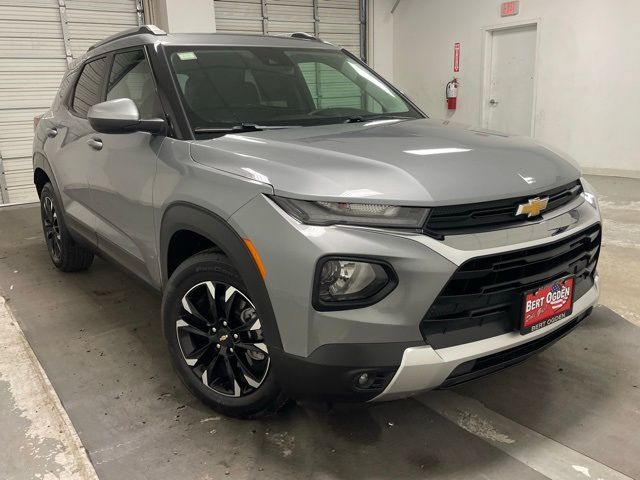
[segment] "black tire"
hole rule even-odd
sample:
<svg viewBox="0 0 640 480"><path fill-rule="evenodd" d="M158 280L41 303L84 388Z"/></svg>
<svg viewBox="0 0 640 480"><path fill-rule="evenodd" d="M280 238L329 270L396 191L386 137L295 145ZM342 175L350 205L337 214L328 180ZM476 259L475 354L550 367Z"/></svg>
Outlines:
<svg viewBox="0 0 640 480"><path fill-rule="evenodd" d="M75 272L85 270L89 268L93 262L94 256L93 252L77 244L71 236L66 226L62 209L55 195L53 187L50 183L46 183L43 188L40 195L41 215L44 236L48 251L52 261L57 268L65 272Z"/></svg>
<svg viewBox="0 0 640 480"><path fill-rule="evenodd" d="M162 324L172 363L180 378L191 393L205 404L224 415L242 418L253 418L276 413L287 403L287 399L276 383L263 337L259 316L249 298L240 276L227 257L219 252L208 250L195 255L182 263L170 277L162 300Z"/></svg>

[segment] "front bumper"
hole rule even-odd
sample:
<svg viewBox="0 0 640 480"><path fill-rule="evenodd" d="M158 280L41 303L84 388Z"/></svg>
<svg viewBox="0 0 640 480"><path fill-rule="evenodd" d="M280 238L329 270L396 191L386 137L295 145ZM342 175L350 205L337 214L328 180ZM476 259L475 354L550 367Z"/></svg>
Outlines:
<svg viewBox="0 0 640 480"><path fill-rule="evenodd" d="M601 221L597 209L582 198L546 214L536 222L526 222L512 228L481 233L448 236L442 241L417 233L342 226L323 227L304 225L294 220L263 196L258 196L231 216L230 222L240 235L253 241L267 270L266 285L277 320L282 349L269 345L273 369L282 387L294 396L328 400L383 400L409 396L416 392L448 384L451 376L467 369L465 379L475 372L469 362L523 345L571 325L597 302L598 288L596 283L575 302L572 315L551 326L524 336L512 331L441 348L426 344L420 328L421 320L459 267L471 259L537 247L557 242L584 231ZM342 311L318 312L311 305L313 274L317 260L325 255L364 255L382 260L392 265L400 280L397 288L381 301L369 307ZM362 372L380 376L379 389L359 389L354 382L356 375Z"/></svg>
<svg viewBox="0 0 640 480"><path fill-rule="evenodd" d="M599 284L597 274L595 284L589 291L575 302L572 314L564 319L548 327L523 335L518 332L513 332L479 341L436 350L427 345L410 347L405 350L398 370L384 391L372 400L379 401L407 397L419 392L443 386L451 386L501 369L516 364L552 344L575 327L590 314L599 297ZM499 352L513 351L513 355L506 355L502 358L492 356ZM531 343L534 348L521 350L517 348ZM479 359L484 360L477 368L474 361Z"/></svg>

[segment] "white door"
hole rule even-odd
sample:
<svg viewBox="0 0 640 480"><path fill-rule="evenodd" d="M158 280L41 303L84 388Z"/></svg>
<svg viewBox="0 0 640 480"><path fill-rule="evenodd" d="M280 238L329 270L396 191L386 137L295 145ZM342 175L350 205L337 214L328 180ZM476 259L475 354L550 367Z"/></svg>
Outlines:
<svg viewBox="0 0 640 480"><path fill-rule="evenodd" d="M508 133L528 136L532 134L532 130L536 45L536 24L491 31L488 46L490 52L488 59L489 73L487 94L484 100L485 126L491 129Z"/></svg>

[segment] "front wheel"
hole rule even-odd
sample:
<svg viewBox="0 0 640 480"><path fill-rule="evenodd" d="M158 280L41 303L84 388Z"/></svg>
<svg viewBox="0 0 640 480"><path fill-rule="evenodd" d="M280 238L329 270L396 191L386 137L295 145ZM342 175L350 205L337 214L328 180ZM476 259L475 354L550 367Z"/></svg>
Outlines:
<svg viewBox="0 0 640 480"><path fill-rule="evenodd" d="M207 251L193 256L178 267L169 280L163 300L162 312L164 333L174 367L189 390L206 404L226 415L249 418L275 412L283 406L286 399L275 382L268 349L264 341L261 321L239 275L226 256L212 251Z"/></svg>

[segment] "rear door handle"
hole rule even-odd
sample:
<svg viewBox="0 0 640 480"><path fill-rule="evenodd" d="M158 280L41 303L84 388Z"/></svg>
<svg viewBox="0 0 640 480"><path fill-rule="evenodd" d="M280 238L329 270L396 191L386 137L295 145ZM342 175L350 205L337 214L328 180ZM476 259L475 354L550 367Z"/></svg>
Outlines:
<svg viewBox="0 0 640 480"><path fill-rule="evenodd" d="M50 138L54 138L58 133L58 132L57 128L47 128L46 131L47 136Z"/></svg>
<svg viewBox="0 0 640 480"><path fill-rule="evenodd" d="M87 143L89 146L95 150L100 150L103 148L103 144L101 140L98 138L95 138L88 140Z"/></svg>

